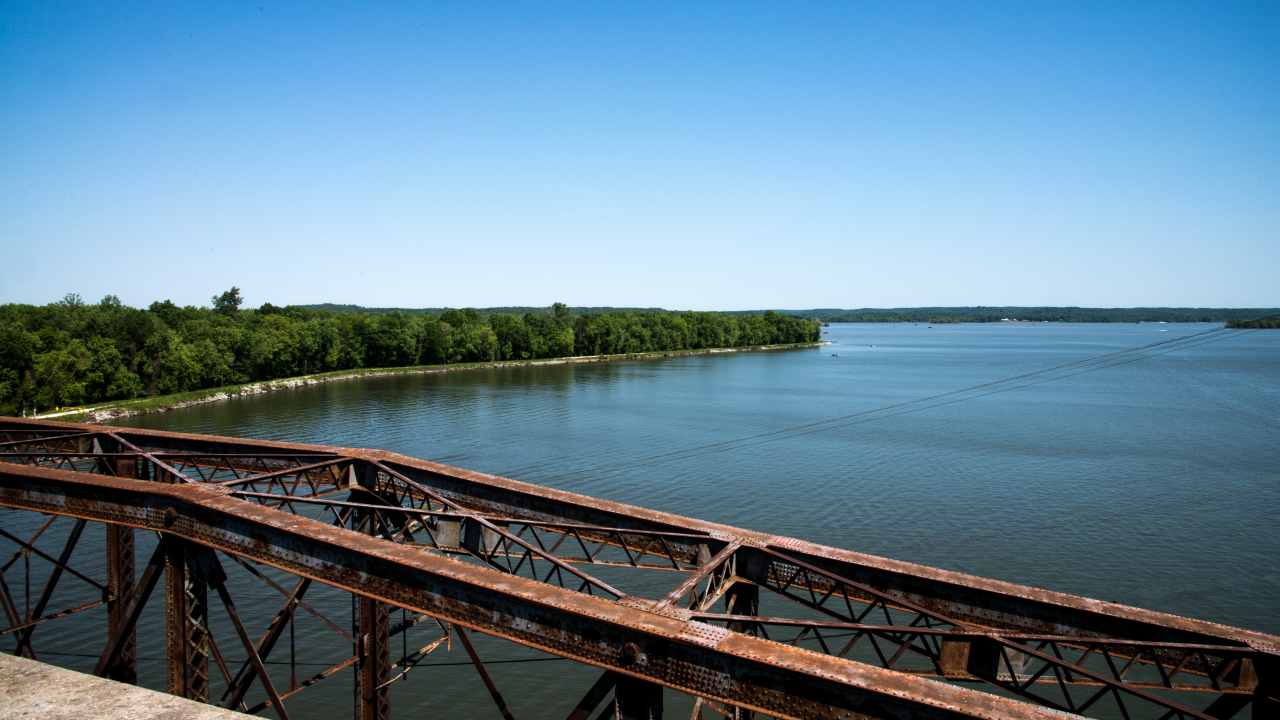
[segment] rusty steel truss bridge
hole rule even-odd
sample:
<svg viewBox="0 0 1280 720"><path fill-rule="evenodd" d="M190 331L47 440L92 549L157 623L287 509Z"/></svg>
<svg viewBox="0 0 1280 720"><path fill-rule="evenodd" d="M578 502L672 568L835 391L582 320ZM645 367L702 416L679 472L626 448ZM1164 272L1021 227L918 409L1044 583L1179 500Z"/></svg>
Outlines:
<svg viewBox="0 0 1280 720"><path fill-rule="evenodd" d="M5 418L0 429L0 519L27 516L35 537L2 527L0 586L10 652L36 658L42 626L102 615L79 613L106 605L106 628L98 620L80 632L96 658L95 675L137 683L139 617L163 581L167 691L190 699L288 719L290 698L348 668L355 677L355 713L363 720L389 718L393 681L442 643L459 640L504 718L520 717L493 680L468 633L483 633L599 669L568 720L661 718L665 691L693 696L693 718L980 718L1061 719L1067 714L1101 718L1207 720L1280 717L1280 637L906 563L578 495L379 451ZM285 629L303 611L323 621L351 651L303 683L272 678L267 659L286 654ZM283 603L267 627L251 628L230 590L228 570L270 586ZM305 602L313 583L351 594L352 620L345 629ZM665 572L664 593L630 594L605 579ZM50 603L58 583L87 583L96 599L67 609ZM88 523L105 523L105 554L73 554ZM439 637L397 659L393 637L427 627ZM65 530L49 553L35 545L56 523ZM217 614L235 631L215 639L210 620ZM154 549L149 558L134 551L139 532ZM44 574L17 571L43 562Z"/></svg>

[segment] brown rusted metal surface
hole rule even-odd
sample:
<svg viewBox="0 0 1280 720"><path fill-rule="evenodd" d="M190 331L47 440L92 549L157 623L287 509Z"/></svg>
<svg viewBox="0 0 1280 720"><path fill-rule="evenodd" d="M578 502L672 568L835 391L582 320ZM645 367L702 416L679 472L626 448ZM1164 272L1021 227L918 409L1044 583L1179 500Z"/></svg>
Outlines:
<svg viewBox="0 0 1280 720"><path fill-rule="evenodd" d="M378 451L40 422L0 420L0 505L165 532L165 535L351 591L374 606L404 608L615 672L619 689L667 686L707 700L700 708L719 708L745 718L755 711L786 718L1053 717L1052 709L1089 713L1097 701L1144 702L1168 717L1223 718L1252 701L1255 718L1274 709L1278 638L1265 634L880 558L563 492ZM690 574L657 601L628 596L591 575L591 565L671 570ZM761 588L807 609L807 618L756 618ZM991 685L1042 706L932 681L926 677ZM879 660L870 665L843 657L860 641L874 648ZM1208 708L1166 695L1165 690L1214 693ZM360 685L386 688L387 679L365 678ZM661 693L643 712L661 714ZM1149 668L1144 680L1127 677L1134 667ZM724 596L727 614L710 612Z"/></svg>
<svg viewBox="0 0 1280 720"><path fill-rule="evenodd" d="M412 470L415 481L430 478L439 493L477 512L534 520L573 522L604 527L696 534L723 539L742 538L757 546L767 546L936 611L985 626L1073 633L1089 636L1137 637L1148 640L1203 642L1211 638L1228 639L1261 649L1280 650L1280 640L1274 636L1197 620L898 561L594 498L381 451L128 429L6 418L0 426L8 429L19 428L35 436L41 426L82 433L110 431L148 450L190 452L193 442L209 453L250 454L255 450L284 454L323 455L378 460L394 468ZM684 550L691 559L697 551L691 542Z"/></svg>
<svg viewBox="0 0 1280 720"><path fill-rule="evenodd" d="M107 678L132 684L137 683L136 629L131 625L126 628L127 617L126 613L128 599L132 597L136 588L134 528L107 524L107 559L109 600L107 632L108 639L117 632L124 636L117 661L108 670Z"/></svg>
<svg viewBox="0 0 1280 720"><path fill-rule="evenodd" d="M391 669L389 611L388 604L373 598L361 596L358 600L358 680L360 699L360 720L390 720L390 690L389 686ZM374 535L373 516L365 515L356 519L357 527L365 534Z"/></svg>
<svg viewBox="0 0 1280 720"><path fill-rule="evenodd" d="M209 667L210 651L209 642L207 585L205 579L188 561L188 549L194 542L176 536L165 539L165 583L168 693L189 699L203 702L209 699Z"/></svg>
<svg viewBox="0 0 1280 720"><path fill-rule="evenodd" d="M354 532L228 498L223 491L197 485L159 484L40 468L4 466L0 468L0 503L9 506L157 530L360 594L624 674L783 717L806 718L881 717L979 717L1044 718L1055 717L1026 704L820 655L691 621L661 615L389 543ZM642 650L636 658L627 660L622 650L629 642Z"/></svg>

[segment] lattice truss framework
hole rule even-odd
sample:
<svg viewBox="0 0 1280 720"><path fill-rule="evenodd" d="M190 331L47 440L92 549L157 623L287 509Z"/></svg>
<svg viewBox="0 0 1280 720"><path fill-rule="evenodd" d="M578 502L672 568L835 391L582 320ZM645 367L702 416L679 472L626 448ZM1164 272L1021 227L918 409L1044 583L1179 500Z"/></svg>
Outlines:
<svg viewBox="0 0 1280 720"><path fill-rule="evenodd" d="M660 717L662 685L695 695L694 717L855 717L980 716L995 702L1006 713L1038 718L1035 707L1104 718L1229 718L1250 707L1254 717L1277 717L1277 637L887 561L877 568L866 556L542 489L385 453L14 420L0 425L0 474L54 472L62 483L97 476L158 492L188 486L274 523L296 518L363 536L375 552L415 553L481 569L474 586L487 591L505 575L607 603L621 612L677 623L669 638L626 640L626 629L582 630L604 654L530 640L517 611L506 628L471 620L488 601L458 599L453 610L387 602L390 592L355 593L351 632L305 603L314 580L344 588L340 574L297 573L292 587L274 581L263 566L289 570L277 545L252 553L205 541L191 527L208 521L182 503L147 500L158 522L109 522L105 582L99 558L71 558L91 513L66 500L41 503L21 488L33 475L5 481L0 504L49 513L32 537L20 537L0 527L0 535L11 547L0 566L0 596L13 653L37 658L34 634L41 625L107 603L111 628L95 674L136 683L136 621L161 577L165 578L169 692L253 714L271 707L284 718L289 697L354 666L358 714L364 718L389 718L390 687L456 634L505 718L514 716L467 635L468 627L604 668L570 718L586 718L603 703L602 717ZM273 680L265 665L301 611L348 641L351 654L311 677ZM226 567L252 575L279 595L283 603L271 623L255 637L242 621L226 583ZM753 663L716 656L690 665L723 673L719 680L679 670L681 653L719 651L730 637L751 638ZM630 573L680 575L661 596L643 597L616 587ZM88 583L100 599L61 610L49 604L59 582ZM134 529L155 530L159 541L139 577L135 577ZM415 628L434 628L428 643L392 659L391 640ZM235 637L216 640L210 629L210 589L235 630ZM58 553L36 545L63 514L72 525ZM885 683L884 670L903 680L889 701L858 682ZM210 698L210 659L226 691ZM32 580L31 564L47 564L43 585ZM792 678L798 666L827 679Z"/></svg>

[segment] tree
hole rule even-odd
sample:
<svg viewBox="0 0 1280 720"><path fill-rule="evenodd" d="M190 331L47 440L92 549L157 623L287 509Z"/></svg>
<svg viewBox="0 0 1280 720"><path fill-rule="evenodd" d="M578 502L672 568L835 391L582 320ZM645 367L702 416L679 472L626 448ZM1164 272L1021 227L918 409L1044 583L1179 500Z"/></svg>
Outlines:
<svg viewBox="0 0 1280 720"><path fill-rule="evenodd" d="M243 299L238 288L234 286L231 289L217 296L211 297L214 307L214 311L220 314L228 316L234 316L238 311Z"/></svg>
<svg viewBox="0 0 1280 720"><path fill-rule="evenodd" d="M555 322L561 329L569 327L572 323L573 319L570 309L563 303L557 302L552 305L552 314Z"/></svg>
<svg viewBox="0 0 1280 720"><path fill-rule="evenodd" d="M79 339L73 339L64 346L38 355L36 359L35 370L36 381L39 388L37 400L40 405L51 408L67 405L78 405L86 401L86 385L89 379L87 376L93 359L84 342Z"/></svg>
<svg viewBox="0 0 1280 720"><path fill-rule="evenodd" d="M55 304L73 312L85 306L85 304L79 295L75 293L67 293L64 298Z"/></svg>
<svg viewBox="0 0 1280 720"><path fill-rule="evenodd" d="M14 323L7 325L0 325L0 412L15 415L33 396L36 386L32 373L34 367L37 341L34 335L25 331L20 324Z"/></svg>

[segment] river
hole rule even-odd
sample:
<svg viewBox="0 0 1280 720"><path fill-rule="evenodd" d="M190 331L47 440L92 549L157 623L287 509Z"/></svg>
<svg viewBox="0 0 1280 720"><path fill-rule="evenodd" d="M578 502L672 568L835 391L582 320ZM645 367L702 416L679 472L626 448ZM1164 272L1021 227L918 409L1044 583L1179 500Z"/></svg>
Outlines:
<svg viewBox="0 0 1280 720"><path fill-rule="evenodd" d="M375 448L666 511L933 566L1280 634L1280 531L1280 331L1225 335L1219 340L1118 364L1085 366L1075 374L866 415L861 413L1208 330L1212 324L1002 324L834 324L823 337L834 344L819 348L377 377L328 383L120 420L122 425L277 440ZM477 643L486 660L543 660L493 664L494 678L519 718L563 718L595 676L594 671L485 638ZM396 717L499 717L457 643L431 661L456 664L417 668L391 687ZM298 695L289 705L295 717L325 717L351 698L350 670ZM163 688L163 644L146 641L143 684ZM295 639L298 649L328 647L332 631L302 618ZM245 585L242 606L262 597L261 627L280 604L270 591ZM36 634L50 651L74 645L77 638L48 630ZM687 703L668 692L671 717L688 717ZM48 660L76 668L89 661L69 653ZM349 624L349 607L330 597L333 613ZM300 665L298 679L319 670Z"/></svg>

